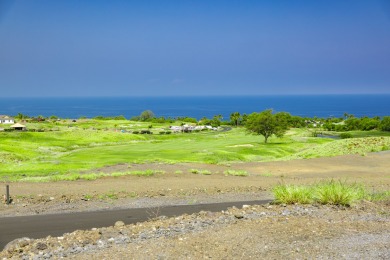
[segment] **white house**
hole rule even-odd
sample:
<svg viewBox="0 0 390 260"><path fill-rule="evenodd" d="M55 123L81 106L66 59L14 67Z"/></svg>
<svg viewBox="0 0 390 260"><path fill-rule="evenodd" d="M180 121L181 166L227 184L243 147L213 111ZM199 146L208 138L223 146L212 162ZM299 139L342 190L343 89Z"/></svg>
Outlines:
<svg viewBox="0 0 390 260"><path fill-rule="evenodd" d="M5 115L0 115L0 124L14 124L15 122L13 118L9 116Z"/></svg>

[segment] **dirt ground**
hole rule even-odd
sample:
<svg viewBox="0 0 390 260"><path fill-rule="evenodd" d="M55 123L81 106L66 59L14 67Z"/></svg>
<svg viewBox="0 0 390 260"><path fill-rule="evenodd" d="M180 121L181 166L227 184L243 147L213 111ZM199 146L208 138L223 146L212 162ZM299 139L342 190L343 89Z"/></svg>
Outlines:
<svg viewBox="0 0 390 260"><path fill-rule="evenodd" d="M0 204L0 215L18 215L52 213L67 211L75 211L92 210L103 208L125 207L140 198L148 198L152 201L157 199L178 201L182 200L194 203L237 199L245 200L267 198L271 197L271 188L277 183L300 184L312 184L324 179L338 179L350 182L364 183L369 190L376 191L390 190L390 152L382 152L378 153L372 153L365 156L353 155L326 158L256 163L239 163L228 165L184 164L159 164L119 165L102 168L98 171L109 173L124 170L140 170L155 169L162 170L166 173L147 177L128 176L104 178L93 181L81 181L45 183L10 183L10 192L13 199L13 205ZM225 176L224 170L245 170L250 175L245 177L235 176ZM206 170L210 171L211 175L194 174L190 173L190 169ZM174 173L179 171L183 173Z"/></svg>
<svg viewBox="0 0 390 260"><path fill-rule="evenodd" d="M354 155L313 159L256 163L240 163L227 165L181 164L161 164L119 165L98 169L103 172L114 172L123 169L138 170L155 169L164 170L165 174L146 177L129 176L114 178L105 178L93 181L57 182L53 183L10 183L10 190L14 202L10 205L0 204L0 216L43 214L117 208L144 207L166 205L272 198L271 187L280 182L295 184L314 183L328 178L364 183L369 190L376 191L390 190L390 152L370 153L366 156ZM301 209L279 206L241 211L242 217L232 212L232 217L219 225L220 215L207 216L213 224L197 231L193 227L183 233L166 236L156 236L131 242L111 244L102 240L105 246L98 246L64 254L66 256L82 259L103 259L107 258L120 259L125 256L135 259L195 259L204 258L227 259L244 259L260 257L264 259L297 259L308 258L331 259L387 259L390 255L390 203L367 203L347 209L323 206ZM225 176L222 172L229 170L247 170L249 177ZM164 226L169 219L139 225L156 230L156 226ZM207 175L190 173L190 169L208 170L213 174ZM47 246L44 253L55 258L63 255L54 254ZM194 216L196 226L204 220L206 216ZM7 254L3 251L3 256L18 258L20 255ZM312 212L308 214L300 214L302 210ZM31 249L35 255L41 252ZM184 226L183 219L178 225ZM176 173L179 169L183 173Z"/></svg>

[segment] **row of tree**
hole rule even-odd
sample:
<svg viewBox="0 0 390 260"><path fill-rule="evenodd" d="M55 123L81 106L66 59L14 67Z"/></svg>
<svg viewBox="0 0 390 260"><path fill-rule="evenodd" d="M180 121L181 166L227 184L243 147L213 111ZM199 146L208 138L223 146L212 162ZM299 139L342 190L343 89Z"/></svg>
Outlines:
<svg viewBox="0 0 390 260"><path fill-rule="evenodd" d="M366 131L374 130L375 129L385 131L390 131L390 116L386 116L381 119L380 117L375 117L371 118L367 117L358 118L354 117L349 117L344 120L327 120L323 125L324 128L329 131L353 131L357 130Z"/></svg>

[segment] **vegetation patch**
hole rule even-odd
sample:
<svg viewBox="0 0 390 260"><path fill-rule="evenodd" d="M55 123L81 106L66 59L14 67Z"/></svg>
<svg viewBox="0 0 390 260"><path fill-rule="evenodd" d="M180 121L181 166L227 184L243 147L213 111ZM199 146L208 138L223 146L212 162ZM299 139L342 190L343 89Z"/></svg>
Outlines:
<svg viewBox="0 0 390 260"><path fill-rule="evenodd" d="M286 157L286 159L292 159L311 158L333 156L352 154L364 155L370 152L377 152L382 151L390 147L390 137L367 137L365 138L356 138L337 140L310 148L296 154Z"/></svg>
<svg viewBox="0 0 390 260"><path fill-rule="evenodd" d="M265 173L260 174L260 176L265 177L273 177L274 175L270 172L263 172Z"/></svg>
<svg viewBox="0 0 390 260"><path fill-rule="evenodd" d="M311 187L306 186L290 185L277 185L279 186L274 187L273 192L275 198L275 202L277 203L292 204L308 204L313 203L313 194L312 196L313 188Z"/></svg>
<svg viewBox="0 0 390 260"><path fill-rule="evenodd" d="M365 189L362 185L354 184L348 184L344 182L339 181L335 181L331 181L322 183L316 186L314 194L315 196L315 201L321 204L327 204L349 206L359 200L364 199L367 193Z"/></svg>
<svg viewBox="0 0 390 260"><path fill-rule="evenodd" d="M121 116L110 118L97 117L93 119L65 120L31 120L27 122L28 129L45 129L44 131L8 132L1 132L0 155L0 181L30 181L93 180L104 176L97 174L78 174L78 172L92 172L96 169L111 165L156 162L162 162L171 164L182 163L203 163L225 165L235 162L253 162L309 158L350 154L365 154L371 152L390 150L390 133L376 130L351 132L354 138L338 140L327 138L311 137L311 131L324 131L317 128L309 129L304 120L282 113L277 115L284 123L287 119L289 127L294 126L300 128L290 128L283 137L284 130L266 134L269 138L266 144L265 138L260 132L255 137L238 125L244 125L244 117L240 118L238 114L234 121L235 127L221 126L218 131L204 131L187 133L179 132L170 132L169 126L176 125L182 125L188 119L181 117L181 121L156 119L146 117L140 121L132 121L126 120ZM136 175L154 175L150 173L121 173L112 173L111 176ZM159 134L130 134L137 132L152 130ZM189 118L192 124L203 124L204 120L198 121ZM270 123L274 122L273 115L268 110L267 115L272 117ZM339 131L333 133L339 136Z"/></svg>
<svg viewBox="0 0 390 260"><path fill-rule="evenodd" d="M226 176L232 175L230 176L243 176L241 177L247 176L249 175L247 171L243 170L225 170L224 173Z"/></svg>
<svg viewBox="0 0 390 260"><path fill-rule="evenodd" d="M284 184L278 185L273 188L273 192L276 203L291 204L310 204L314 203L336 205L349 206L358 201L364 199L373 200L373 198L383 198L389 195L386 193L379 195L369 194L364 187L365 186L355 183L351 184L341 181L332 180L319 183L311 186L297 185L288 185Z"/></svg>
<svg viewBox="0 0 390 260"><path fill-rule="evenodd" d="M190 169L190 172L194 174L210 175L212 174L212 172L208 170L191 169Z"/></svg>

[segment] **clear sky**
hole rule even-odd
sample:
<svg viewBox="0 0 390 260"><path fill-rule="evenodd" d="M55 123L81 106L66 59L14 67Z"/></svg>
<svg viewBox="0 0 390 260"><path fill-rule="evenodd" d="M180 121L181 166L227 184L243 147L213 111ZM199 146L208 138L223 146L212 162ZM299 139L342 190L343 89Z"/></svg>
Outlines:
<svg viewBox="0 0 390 260"><path fill-rule="evenodd" d="M276 0L262 1L176 0L103 1L61 0L0 0L0 97L17 96L150 96L308 94L390 93L390 0Z"/></svg>

